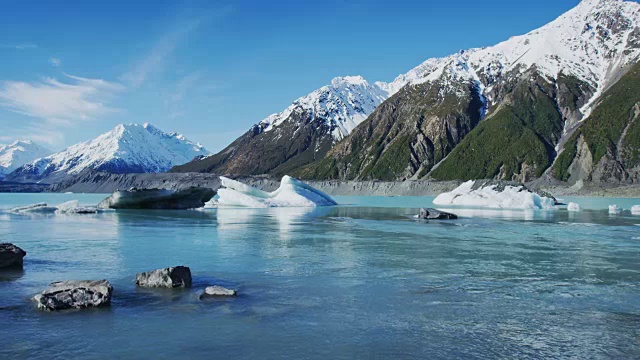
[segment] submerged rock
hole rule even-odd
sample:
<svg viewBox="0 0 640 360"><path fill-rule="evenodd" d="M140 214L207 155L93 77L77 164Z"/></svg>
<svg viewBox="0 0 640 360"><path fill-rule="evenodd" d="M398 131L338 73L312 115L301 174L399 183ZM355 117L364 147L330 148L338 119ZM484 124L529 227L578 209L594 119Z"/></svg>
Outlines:
<svg viewBox="0 0 640 360"><path fill-rule="evenodd" d="M97 207L103 209L107 208L116 209L156 209L179 210L193 209L202 207L215 196L216 192L212 189L195 187L181 190L151 189L133 189L126 191L117 191L100 203Z"/></svg>
<svg viewBox="0 0 640 360"><path fill-rule="evenodd" d="M457 219L458 217L457 215L450 213L437 210L432 208L428 208L426 209L422 208L421 210L420 208L419 218L421 219L436 220L448 220Z"/></svg>
<svg viewBox="0 0 640 360"><path fill-rule="evenodd" d="M6 268L13 269L21 269L23 265L23 259L26 254L24 250L10 243L0 243L0 268L2 269Z"/></svg>
<svg viewBox="0 0 640 360"><path fill-rule="evenodd" d="M181 266L175 266L177 267L172 267L145 272L136 274L136 285L142 287L163 287L167 288L184 287L191 287L192 281L191 273L189 267Z"/></svg>
<svg viewBox="0 0 640 360"><path fill-rule="evenodd" d="M38 309L50 311L57 311L61 310L97 307L110 305L113 291L113 288L107 280L71 280L51 283L48 289L32 298L36 301Z"/></svg>
<svg viewBox="0 0 640 360"><path fill-rule="evenodd" d="M212 286L205 288L205 291L201 294L200 299L211 297L233 297L237 296L237 292L234 290L229 289L219 286L215 285L217 286Z"/></svg>

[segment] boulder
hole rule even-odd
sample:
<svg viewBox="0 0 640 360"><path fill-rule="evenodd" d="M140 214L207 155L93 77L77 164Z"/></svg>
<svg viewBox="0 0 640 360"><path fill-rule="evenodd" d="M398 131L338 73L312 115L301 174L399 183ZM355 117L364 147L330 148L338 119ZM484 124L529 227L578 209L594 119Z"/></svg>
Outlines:
<svg viewBox="0 0 640 360"><path fill-rule="evenodd" d="M127 191L117 191L99 203L98 208L125 209L156 209L179 210L191 209L204 207L204 205L216 195L216 191L210 188L193 187L181 190L153 189L139 189L133 188Z"/></svg>
<svg viewBox="0 0 640 360"><path fill-rule="evenodd" d="M42 310L51 311L97 307L110 305L113 289L110 283L106 280L71 280L51 283L48 289L32 298L36 301L38 309Z"/></svg>
<svg viewBox="0 0 640 360"><path fill-rule="evenodd" d="M0 268L22 269L24 256L26 256L26 252L20 248L10 243L0 243Z"/></svg>
<svg viewBox="0 0 640 360"><path fill-rule="evenodd" d="M136 274L136 285L142 287L163 287L167 288L184 287L191 287L192 281L191 273L189 267L181 266L175 266L177 267L172 267L145 272Z"/></svg>
<svg viewBox="0 0 640 360"><path fill-rule="evenodd" d="M421 208L420 211L419 218L421 219L434 220L445 220L458 219L457 215L454 214L441 211L431 208L426 208L428 209Z"/></svg>
<svg viewBox="0 0 640 360"><path fill-rule="evenodd" d="M233 297L237 296L237 292L234 290L229 289L219 286L215 285L217 286L211 286L207 287L201 295L200 297L201 299L205 298L214 297Z"/></svg>

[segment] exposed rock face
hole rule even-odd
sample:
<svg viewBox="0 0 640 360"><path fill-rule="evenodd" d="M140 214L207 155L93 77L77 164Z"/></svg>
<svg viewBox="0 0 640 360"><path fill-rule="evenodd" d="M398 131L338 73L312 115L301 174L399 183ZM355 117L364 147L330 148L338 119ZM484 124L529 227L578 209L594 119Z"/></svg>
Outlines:
<svg viewBox="0 0 640 360"><path fill-rule="evenodd" d="M177 267L172 267L136 274L136 285L142 287L160 287L171 288L180 287L187 288L192 286L192 279L190 269L189 267L181 266L175 266Z"/></svg>
<svg viewBox="0 0 640 360"><path fill-rule="evenodd" d="M200 297L201 299L211 297L233 297L237 296L237 292L234 290L229 289L219 286L215 285L217 286L213 286L207 287L203 293Z"/></svg>
<svg viewBox="0 0 640 360"><path fill-rule="evenodd" d="M420 209L419 217L420 219L431 220L449 220L458 219L457 215L450 213L441 211L431 208L426 209L422 208L424 209Z"/></svg>
<svg viewBox="0 0 640 360"><path fill-rule="evenodd" d="M124 209L158 209L181 210L199 208L203 207L209 200L215 196L216 191L208 188L201 188L194 187L177 191L161 189L132 189L128 191L117 191L109 197L103 200L98 206L98 208Z"/></svg>
<svg viewBox="0 0 640 360"><path fill-rule="evenodd" d="M21 269L23 265L23 259L25 255L26 257L26 252L20 248L10 243L0 243L0 269L9 268L16 269Z"/></svg>
<svg viewBox="0 0 640 360"><path fill-rule="evenodd" d="M38 309L50 311L57 311L61 310L97 307L110 305L113 291L113 288L107 280L86 280L78 281L73 280L71 281L53 282L48 289L32 298L36 301Z"/></svg>

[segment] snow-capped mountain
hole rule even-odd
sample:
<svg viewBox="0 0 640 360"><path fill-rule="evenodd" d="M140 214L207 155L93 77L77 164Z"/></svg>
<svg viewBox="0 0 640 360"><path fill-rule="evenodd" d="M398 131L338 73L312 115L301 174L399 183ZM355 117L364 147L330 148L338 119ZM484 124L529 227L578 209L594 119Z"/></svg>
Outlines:
<svg viewBox="0 0 640 360"><path fill-rule="evenodd" d="M303 97L298 99L282 112L271 115L256 125L266 132L271 131L291 118L292 113L300 114L305 113L313 117L324 119L327 127L331 129L331 133L335 140L340 140L345 137L372 112L380 104L391 95L390 88L383 83L369 84L362 76L347 76L345 77L337 77L332 80L330 85L324 86Z"/></svg>
<svg viewBox="0 0 640 360"><path fill-rule="evenodd" d="M331 84L297 100L283 112L272 115L260 122L218 154L177 167L173 171L194 171L236 175L292 173L317 178L394 179L420 178L429 175L441 162L440 178L496 177L527 181L538 176L551 166L569 138L576 133L595 108L601 104L604 94L633 68L640 57L640 4L633 1L611 0L584 0L575 7L548 24L521 36L516 36L494 46L464 50L446 57L429 59L389 83L381 82L370 83L357 76L334 79ZM513 149L498 142L521 146ZM477 156L482 150L496 153ZM465 145L452 155L459 144Z"/></svg>
<svg viewBox="0 0 640 360"><path fill-rule="evenodd" d="M19 140L8 145L0 146L0 179L2 179L8 174L17 168L36 159L50 155L53 152L29 140Z"/></svg>
<svg viewBox="0 0 640 360"><path fill-rule="evenodd" d="M60 152L33 161L22 166L10 174L8 178L19 180L40 180L44 178L50 179L77 174L87 169L117 173L135 173L164 172L176 165L184 164L199 156L205 156L210 154L204 147L187 139L178 133L166 133L146 123L142 125L136 124L120 124L112 130L86 142L75 144Z"/></svg>

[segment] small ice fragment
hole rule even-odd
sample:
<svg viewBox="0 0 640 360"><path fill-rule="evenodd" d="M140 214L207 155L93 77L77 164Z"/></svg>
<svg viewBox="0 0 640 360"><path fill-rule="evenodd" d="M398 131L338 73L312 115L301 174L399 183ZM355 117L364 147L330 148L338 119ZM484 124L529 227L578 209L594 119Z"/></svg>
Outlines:
<svg viewBox="0 0 640 360"><path fill-rule="evenodd" d="M8 211L14 213L53 213L58 209L55 207L51 207L44 203L38 203L34 204L18 207L13 208Z"/></svg>
<svg viewBox="0 0 640 360"><path fill-rule="evenodd" d="M634 215L640 215L640 205L633 205L631 209L631 213Z"/></svg>
<svg viewBox="0 0 640 360"><path fill-rule="evenodd" d="M581 210L581 209L580 205L574 202L570 202L567 207L567 210L571 212L577 212Z"/></svg>
<svg viewBox="0 0 640 360"><path fill-rule="evenodd" d="M609 208L609 214L616 215L616 214L620 214L622 212L622 208L617 205L610 205Z"/></svg>

